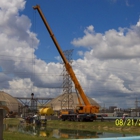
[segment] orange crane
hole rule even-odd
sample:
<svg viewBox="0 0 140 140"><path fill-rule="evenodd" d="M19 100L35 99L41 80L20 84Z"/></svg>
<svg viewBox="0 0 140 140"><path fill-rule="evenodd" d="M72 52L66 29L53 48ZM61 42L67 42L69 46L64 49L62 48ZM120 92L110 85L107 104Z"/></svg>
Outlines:
<svg viewBox="0 0 140 140"><path fill-rule="evenodd" d="M86 115L90 115L95 117L95 114L93 113L97 113L99 112L99 108L100 107L91 105L80 84L71 66L65 56L53 33L44 15L41 10L39 5L35 5L37 6L33 6L33 9L37 10L41 17L51 37L61 57L65 65L66 69L72 80L74 82L75 88L78 92L82 99L84 103L84 105L81 105L81 103L79 99L77 100L79 100L79 104L76 108L75 113L79 114L79 117L83 116L82 119L83 120L84 120ZM66 119L69 118L71 117L67 115L66 116L64 115ZM62 113L61 115L63 115Z"/></svg>

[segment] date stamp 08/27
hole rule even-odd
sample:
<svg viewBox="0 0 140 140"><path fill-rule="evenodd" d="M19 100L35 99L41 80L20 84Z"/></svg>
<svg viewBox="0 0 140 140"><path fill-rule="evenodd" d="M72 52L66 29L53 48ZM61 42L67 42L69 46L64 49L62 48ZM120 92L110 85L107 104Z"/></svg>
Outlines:
<svg viewBox="0 0 140 140"><path fill-rule="evenodd" d="M120 119L116 119L115 121L115 125L118 126L140 126L140 119L134 119L136 120L132 119L124 119L126 120Z"/></svg>

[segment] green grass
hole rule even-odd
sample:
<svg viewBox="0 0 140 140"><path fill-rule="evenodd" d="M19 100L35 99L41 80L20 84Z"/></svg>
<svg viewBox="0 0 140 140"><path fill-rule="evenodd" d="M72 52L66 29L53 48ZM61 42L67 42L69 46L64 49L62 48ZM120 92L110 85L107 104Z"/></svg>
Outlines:
<svg viewBox="0 0 140 140"><path fill-rule="evenodd" d="M16 118L4 118L3 123L6 124L14 124L15 125L20 123L20 119Z"/></svg>
<svg viewBox="0 0 140 140"><path fill-rule="evenodd" d="M48 138L44 137L39 137L25 134L23 134L16 132L4 132L3 135L4 140L49 140L47 139L52 140L56 140L56 138L54 138L48 137L50 138L46 137ZM59 140L61 140L60 138Z"/></svg>
<svg viewBox="0 0 140 140"><path fill-rule="evenodd" d="M65 129L80 130L84 130L100 132L106 132L121 133L137 135L140 135L140 126L132 126L128 127L128 126L121 127L117 127L113 121L109 122L108 121L100 122L102 121L86 122L76 122L68 121L52 120L48 120L47 123L47 128ZM6 132L8 131L4 132L4 139L7 140L29 140L27 139L34 140L44 140L48 139L50 140L54 140L57 138L52 138L52 136L48 137L33 136L28 134L23 134L16 132ZM7 124L18 125L20 121L20 119L15 118L11 119L7 119L3 122Z"/></svg>
<svg viewBox="0 0 140 140"><path fill-rule="evenodd" d="M66 128L78 130L87 130L92 131L90 130L94 131L92 130L99 131L113 132L117 132L122 133L122 132L134 134L140 134L140 126L117 126L116 127L115 122L111 121L111 122L106 121L102 122L101 121L87 122L78 122L62 121L54 120L52 121L48 121L47 123L47 127L58 128L63 128L67 129Z"/></svg>

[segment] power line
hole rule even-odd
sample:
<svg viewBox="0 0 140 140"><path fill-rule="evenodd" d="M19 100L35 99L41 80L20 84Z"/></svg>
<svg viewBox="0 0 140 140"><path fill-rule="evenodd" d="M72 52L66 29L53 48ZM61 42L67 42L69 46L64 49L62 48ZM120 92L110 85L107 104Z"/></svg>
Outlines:
<svg viewBox="0 0 140 140"><path fill-rule="evenodd" d="M95 65L93 68L94 68L97 67L95 68L99 70L102 70L111 72L113 71L112 70L108 70L108 68L111 68L109 67L106 69L102 68L98 68L97 66L99 65ZM119 69L112 72L116 72L120 72L121 71L126 70L126 69L118 68L113 67L115 68L113 69ZM127 70L132 73L140 73L139 71L138 71L127 69ZM88 67L90 68L84 66L83 68L82 66L82 69L88 69L92 70L92 68L92 66ZM72 66L73 68L80 67L81 68L80 66L76 65L77 66ZM93 69L94 71L95 69ZM126 74L126 71L125 72Z"/></svg>
<svg viewBox="0 0 140 140"><path fill-rule="evenodd" d="M114 79L109 78L104 80L99 80L98 78L98 80L94 78L92 78L92 80L96 80L97 81L93 81L93 85L94 84L98 83L97 84L100 82L102 83L106 82L110 82L108 81L112 82L112 81L115 83L120 83L125 84L123 83L128 84L134 84L132 83L133 81L126 80L122 82L123 81L116 81L114 82ZM64 76L62 74L58 74L48 73L36 73L35 71L34 76L40 75L41 77L41 75L44 76L46 75L47 77L49 74L49 78L51 76L52 77L56 77L56 76L60 77ZM27 76L25 75L31 75L31 73L25 72L12 72L14 74L23 75ZM11 73L11 71L0 71L2 73L6 73L4 74L8 73L7 74ZM135 87L139 87L139 83L135 83L136 84L131 86ZM91 78L90 80L86 79L86 81L91 81ZM120 80L122 80L121 78Z"/></svg>
<svg viewBox="0 0 140 140"><path fill-rule="evenodd" d="M12 59L7 60L9 59L5 58L7 59L1 58L0 58L0 60L4 61L8 61L6 62L10 61L19 62L32 63L32 59L31 58L27 59L27 58L24 60L20 60L18 59L20 58L15 58L19 60ZM44 59L40 59L43 60L41 61L48 60L49 62L50 63L54 63L52 62L50 62L50 60L52 61L52 59L47 59L48 58ZM35 61L39 60L37 59L33 60ZM23 59L23 58L22 57L22 59ZM47 61L45 61L45 62L46 62ZM61 63L60 62L60 64L61 64Z"/></svg>
<svg viewBox="0 0 140 140"><path fill-rule="evenodd" d="M55 87L43 87L45 88L38 87L34 87L35 90L36 88L39 89L62 89L64 87L57 87L53 86ZM7 90L31 90L32 88L33 87L29 88L16 88L4 89Z"/></svg>
<svg viewBox="0 0 140 140"><path fill-rule="evenodd" d="M117 90L113 91L115 90L111 89L106 90L102 88L99 90L95 90L93 91L94 95L96 91L97 92L99 93L97 94L102 93L108 93L108 94L113 92L114 93L122 92L121 93L123 92L120 90L115 91ZM64 87L60 86L45 86L47 87L43 86L45 87L40 88L42 87L35 87L33 88L39 89L61 89ZM33 87L27 88L26 86L26 88L24 87L22 88L15 88L5 89L8 90L24 90L28 89L27 90L32 88ZM90 88L86 87L88 88L82 88L84 89L89 89L90 90L95 88ZM87 91L89 90L85 90ZM124 94L126 94L125 92ZM6 85L6 84L5 83L5 85ZM4 89L4 88L3 87L3 89ZM138 93L137 92L137 94L138 94Z"/></svg>
<svg viewBox="0 0 140 140"><path fill-rule="evenodd" d="M136 70L132 70L124 68L110 67L106 67L108 68L106 69L102 68L98 68L97 66L102 66L100 65L95 65L91 64L90 67L91 70L91 66L95 66L93 67L100 70L111 71L107 69L109 69L115 69L116 72L126 70L132 73L138 73L140 72ZM32 58L33 59L34 58L29 57L31 58L16 56L2 55L0 55L1 58L1 56L4 57L2 56L10 57L18 59L22 58L21 59L23 60L6 60L2 58L2 60L0 57L0 60L7 61L16 61L14 62L18 61L22 62L28 62L26 61L25 61L26 59L31 61L31 62L29 62L27 63L32 63ZM41 60L53 60L51 59L45 58L41 58ZM73 69L74 67L79 67L81 66L76 65L76 66L73 65L75 64L72 65ZM88 69L90 68L83 66L85 67L82 67L84 69ZM80 62L76 62L76 64L83 64ZM34 60L35 62L35 59Z"/></svg>

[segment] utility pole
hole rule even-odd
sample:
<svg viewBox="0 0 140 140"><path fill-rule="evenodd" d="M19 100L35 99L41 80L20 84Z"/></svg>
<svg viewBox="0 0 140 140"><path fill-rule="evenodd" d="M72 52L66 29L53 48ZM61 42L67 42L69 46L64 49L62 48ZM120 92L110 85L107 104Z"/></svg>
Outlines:
<svg viewBox="0 0 140 140"><path fill-rule="evenodd" d="M140 101L136 100L138 99L136 97L135 104L136 115L137 117L138 107L138 102L140 102Z"/></svg>
<svg viewBox="0 0 140 140"><path fill-rule="evenodd" d="M104 114L105 112L105 102L104 104Z"/></svg>
<svg viewBox="0 0 140 140"><path fill-rule="evenodd" d="M3 140L3 110L4 109L0 108L0 140Z"/></svg>

